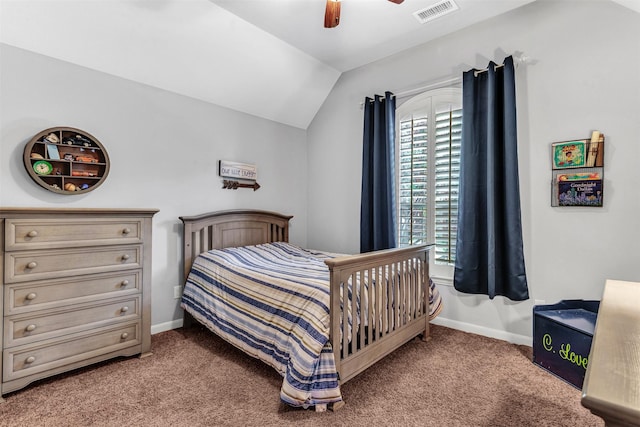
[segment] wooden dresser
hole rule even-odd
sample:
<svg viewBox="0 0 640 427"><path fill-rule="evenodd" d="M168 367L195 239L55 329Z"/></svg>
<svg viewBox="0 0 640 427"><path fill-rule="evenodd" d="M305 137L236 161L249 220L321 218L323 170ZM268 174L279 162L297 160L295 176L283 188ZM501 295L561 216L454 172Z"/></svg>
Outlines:
<svg viewBox="0 0 640 427"><path fill-rule="evenodd" d="M582 405L604 420L607 427L640 427L640 282L607 280L600 305L582 392Z"/></svg>
<svg viewBox="0 0 640 427"><path fill-rule="evenodd" d="M0 396L24 387L33 381L118 356L145 355L150 353L152 217L158 210L126 209L0 208L0 272L4 282L0 296L2 337L1 384Z"/></svg>

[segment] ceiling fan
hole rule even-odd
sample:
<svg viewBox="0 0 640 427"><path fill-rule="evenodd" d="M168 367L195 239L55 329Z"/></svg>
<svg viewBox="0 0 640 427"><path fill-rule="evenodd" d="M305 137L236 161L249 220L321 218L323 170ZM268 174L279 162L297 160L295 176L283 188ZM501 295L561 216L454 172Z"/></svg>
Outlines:
<svg viewBox="0 0 640 427"><path fill-rule="evenodd" d="M339 24L340 20L340 7L341 3L340 0L327 0L325 12L324 28L334 28ZM405 0L387 0L393 3L398 4L402 3Z"/></svg>

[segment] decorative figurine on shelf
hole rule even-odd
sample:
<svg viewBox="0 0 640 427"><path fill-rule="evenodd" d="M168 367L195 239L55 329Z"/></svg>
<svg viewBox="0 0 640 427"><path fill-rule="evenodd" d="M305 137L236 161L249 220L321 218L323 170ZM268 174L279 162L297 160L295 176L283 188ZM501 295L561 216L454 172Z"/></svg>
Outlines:
<svg viewBox="0 0 640 427"><path fill-rule="evenodd" d="M67 154L64 154L63 159L66 160L70 161L74 160L74 158L73 154L69 153L65 153Z"/></svg>
<svg viewBox="0 0 640 427"><path fill-rule="evenodd" d="M88 177L94 177L95 175L95 173L88 171L72 171L71 175L73 176Z"/></svg>
<svg viewBox="0 0 640 427"><path fill-rule="evenodd" d="M90 156L84 155L79 155L75 157L75 160L80 162L97 163L97 159L94 158Z"/></svg>
<svg viewBox="0 0 640 427"><path fill-rule="evenodd" d="M66 137L63 139L63 143L68 145L72 145L88 147L92 146L92 144L90 140L85 137L81 135L78 134L74 137Z"/></svg>
<svg viewBox="0 0 640 427"><path fill-rule="evenodd" d="M66 183L64 186L64 190L69 191L76 191L77 187L72 183Z"/></svg>
<svg viewBox="0 0 640 427"><path fill-rule="evenodd" d="M80 185L79 189L81 190L85 190L89 188L89 185L86 183L84 183Z"/></svg>
<svg viewBox="0 0 640 427"><path fill-rule="evenodd" d="M54 133L50 133L44 138L45 142L53 143L55 144L59 143L59 139L57 135Z"/></svg>

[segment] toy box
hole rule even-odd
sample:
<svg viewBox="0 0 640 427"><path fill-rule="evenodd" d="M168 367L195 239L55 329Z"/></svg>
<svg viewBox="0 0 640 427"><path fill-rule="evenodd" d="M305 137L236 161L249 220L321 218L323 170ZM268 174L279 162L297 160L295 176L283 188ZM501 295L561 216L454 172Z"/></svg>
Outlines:
<svg viewBox="0 0 640 427"><path fill-rule="evenodd" d="M558 304L533 306L533 362L548 371L578 388L582 388L596 322L599 305L599 301L571 300L562 300Z"/></svg>

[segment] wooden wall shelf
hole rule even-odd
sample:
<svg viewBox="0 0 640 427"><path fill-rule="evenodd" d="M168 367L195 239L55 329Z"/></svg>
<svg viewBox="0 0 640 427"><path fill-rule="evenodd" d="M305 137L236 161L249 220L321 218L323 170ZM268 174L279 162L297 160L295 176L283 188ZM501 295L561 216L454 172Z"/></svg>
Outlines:
<svg viewBox="0 0 640 427"><path fill-rule="evenodd" d="M89 133L82 130L70 127L54 127L42 131L35 135L27 144L24 151L24 164L29 175L36 183L46 189L55 193L68 195L86 193L93 190L103 183L109 173L110 163L107 152L101 143Z"/></svg>

